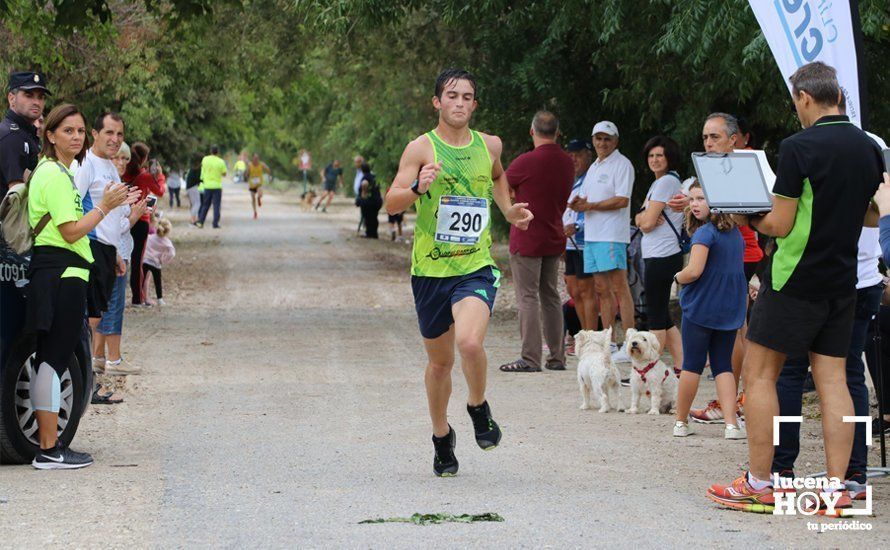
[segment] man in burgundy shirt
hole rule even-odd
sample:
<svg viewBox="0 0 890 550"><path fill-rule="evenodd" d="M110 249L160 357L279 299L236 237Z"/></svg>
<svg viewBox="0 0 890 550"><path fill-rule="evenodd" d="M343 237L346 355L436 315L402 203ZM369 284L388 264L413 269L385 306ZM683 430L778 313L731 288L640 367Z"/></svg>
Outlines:
<svg viewBox="0 0 890 550"><path fill-rule="evenodd" d="M515 202L525 202L536 218L526 231L510 230L510 262L517 296L522 344L521 358L500 367L503 372L540 372L542 364L542 326L549 353L545 367L552 370L565 370L562 306L558 290L558 266L566 241L562 219L572 187L574 176L573 161L556 142L559 132L559 123L555 114L542 110L534 116L530 132L535 149L517 157L506 171L508 181L515 194Z"/></svg>

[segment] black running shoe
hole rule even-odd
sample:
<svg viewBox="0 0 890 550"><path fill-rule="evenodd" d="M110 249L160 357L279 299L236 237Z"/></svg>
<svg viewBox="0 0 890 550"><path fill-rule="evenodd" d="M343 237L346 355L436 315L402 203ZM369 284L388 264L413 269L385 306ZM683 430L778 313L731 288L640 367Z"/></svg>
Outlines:
<svg viewBox="0 0 890 550"><path fill-rule="evenodd" d="M467 404L467 410L471 417L474 426L475 436L478 445L484 450L491 450L497 447L501 439L502 433L497 423L493 420L488 402L484 401L481 405L473 407Z"/></svg>
<svg viewBox="0 0 890 550"><path fill-rule="evenodd" d="M48 450L39 450L32 462L32 466L38 469L46 470L57 469L77 469L86 467L93 464L93 458L88 454L73 451L57 442L55 448Z"/></svg>
<svg viewBox="0 0 890 550"><path fill-rule="evenodd" d="M445 436L440 438L433 435L432 439L435 451L434 460L434 471L437 476L442 477L452 477L457 475L459 465L454 453L456 441L456 434L449 424L449 433Z"/></svg>

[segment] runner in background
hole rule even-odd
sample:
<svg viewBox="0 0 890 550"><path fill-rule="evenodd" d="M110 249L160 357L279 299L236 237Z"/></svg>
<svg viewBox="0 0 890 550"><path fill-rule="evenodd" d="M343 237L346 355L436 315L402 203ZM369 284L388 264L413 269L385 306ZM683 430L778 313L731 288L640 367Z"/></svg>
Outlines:
<svg viewBox="0 0 890 550"><path fill-rule="evenodd" d="M325 167L321 174L323 178L324 185L324 189L318 201L315 206L316 211L326 199L326 203L322 208L322 212L326 212L327 207L330 206L335 194L338 185L342 186L343 182L343 170L338 159L333 161Z"/></svg>
<svg viewBox="0 0 890 550"><path fill-rule="evenodd" d="M257 208L262 206L262 186L264 182L264 174L271 176L271 171L265 163L260 161L259 155L254 153L250 162L247 166L247 177L251 198L251 203L253 214L253 218L257 219L258 215Z"/></svg>
<svg viewBox="0 0 890 550"><path fill-rule="evenodd" d="M245 175L247 168L246 153L241 153L238 158L234 165L234 183L245 181Z"/></svg>
<svg viewBox="0 0 890 550"><path fill-rule="evenodd" d="M457 346L469 391L467 410L473 422L476 442L484 450L494 449L501 440L501 430L493 418L485 396L487 359L483 344L501 275L491 257L490 204L494 200L508 222L526 230L533 216L524 203L511 204L508 182L501 161L502 143L498 137L480 133L469 129L470 117L477 107L475 78L464 70L447 69L437 79L432 104L439 114L437 127L409 143L402 156L398 173L387 194L385 204L389 214L399 213L416 203L417 217L412 256L412 286L421 333L428 356L425 378L429 409L433 427L434 471L437 476L455 476L458 470L458 462L454 454L456 436L447 419L447 410L452 388L451 375Z"/></svg>

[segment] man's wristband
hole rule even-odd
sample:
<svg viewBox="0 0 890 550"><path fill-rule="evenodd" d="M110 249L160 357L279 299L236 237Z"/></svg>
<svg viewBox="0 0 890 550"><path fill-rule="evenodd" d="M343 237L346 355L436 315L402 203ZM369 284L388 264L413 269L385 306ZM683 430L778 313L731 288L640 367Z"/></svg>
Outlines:
<svg viewBox="0 0 890 550"><path fill-rule="evenodd" d="M412 192L419 196L423 194L419 191L419 180L415 179L410 188Z"/></svg>

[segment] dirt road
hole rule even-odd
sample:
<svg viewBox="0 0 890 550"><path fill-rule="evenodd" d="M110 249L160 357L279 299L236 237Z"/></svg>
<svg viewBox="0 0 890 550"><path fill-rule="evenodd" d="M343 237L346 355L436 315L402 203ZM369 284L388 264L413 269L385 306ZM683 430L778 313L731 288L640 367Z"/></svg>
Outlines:
<svg viewBox="0 0 890 550"><path fill-rule="evenodd" d="M165 271L167 307L125 312L124 353L146 372L130 381L124 405L89 410L73 448L92 451L97 464L78 472L38 472L28 466L0 467L0 547L259 547L574 547L857 546L886 547L890 542L890 524L880 517L887 505L888 481L875 483L877 518L863 519L873 530L818 533L808 529L807 518L753 515L719 509L703 496L708 483L735 475L747 460L745 442L724 442L721 427L699 426L699 434L683 441L671 438L672 417L580 411L573 361L568 372L506 375L495 368L518 354L518 324L513 310L497 309L487 343L491 363L489 400L505 434L501 447L487 454L476 447L463 403L466 393L462 376L456 370L451 422L457 432L460 475L451 479L435 479L422 373L424 360L407 279L408 247L387 241L371 242L353 237L356 210L344 201L327 214L300 211L294 198L267 196L259 221L250 220L246 190L226 187L222 230L187 228L184 210L172 213L178 257ZM410 515L414 513L499 513L505 522L424 526L405 524L358 525L362 519ZM799 463L805 473L823 468L817 439L805 428L804 453ZM705 383L702 400L714 391ZM501 293L513 293L508 281Z"/></svg>

